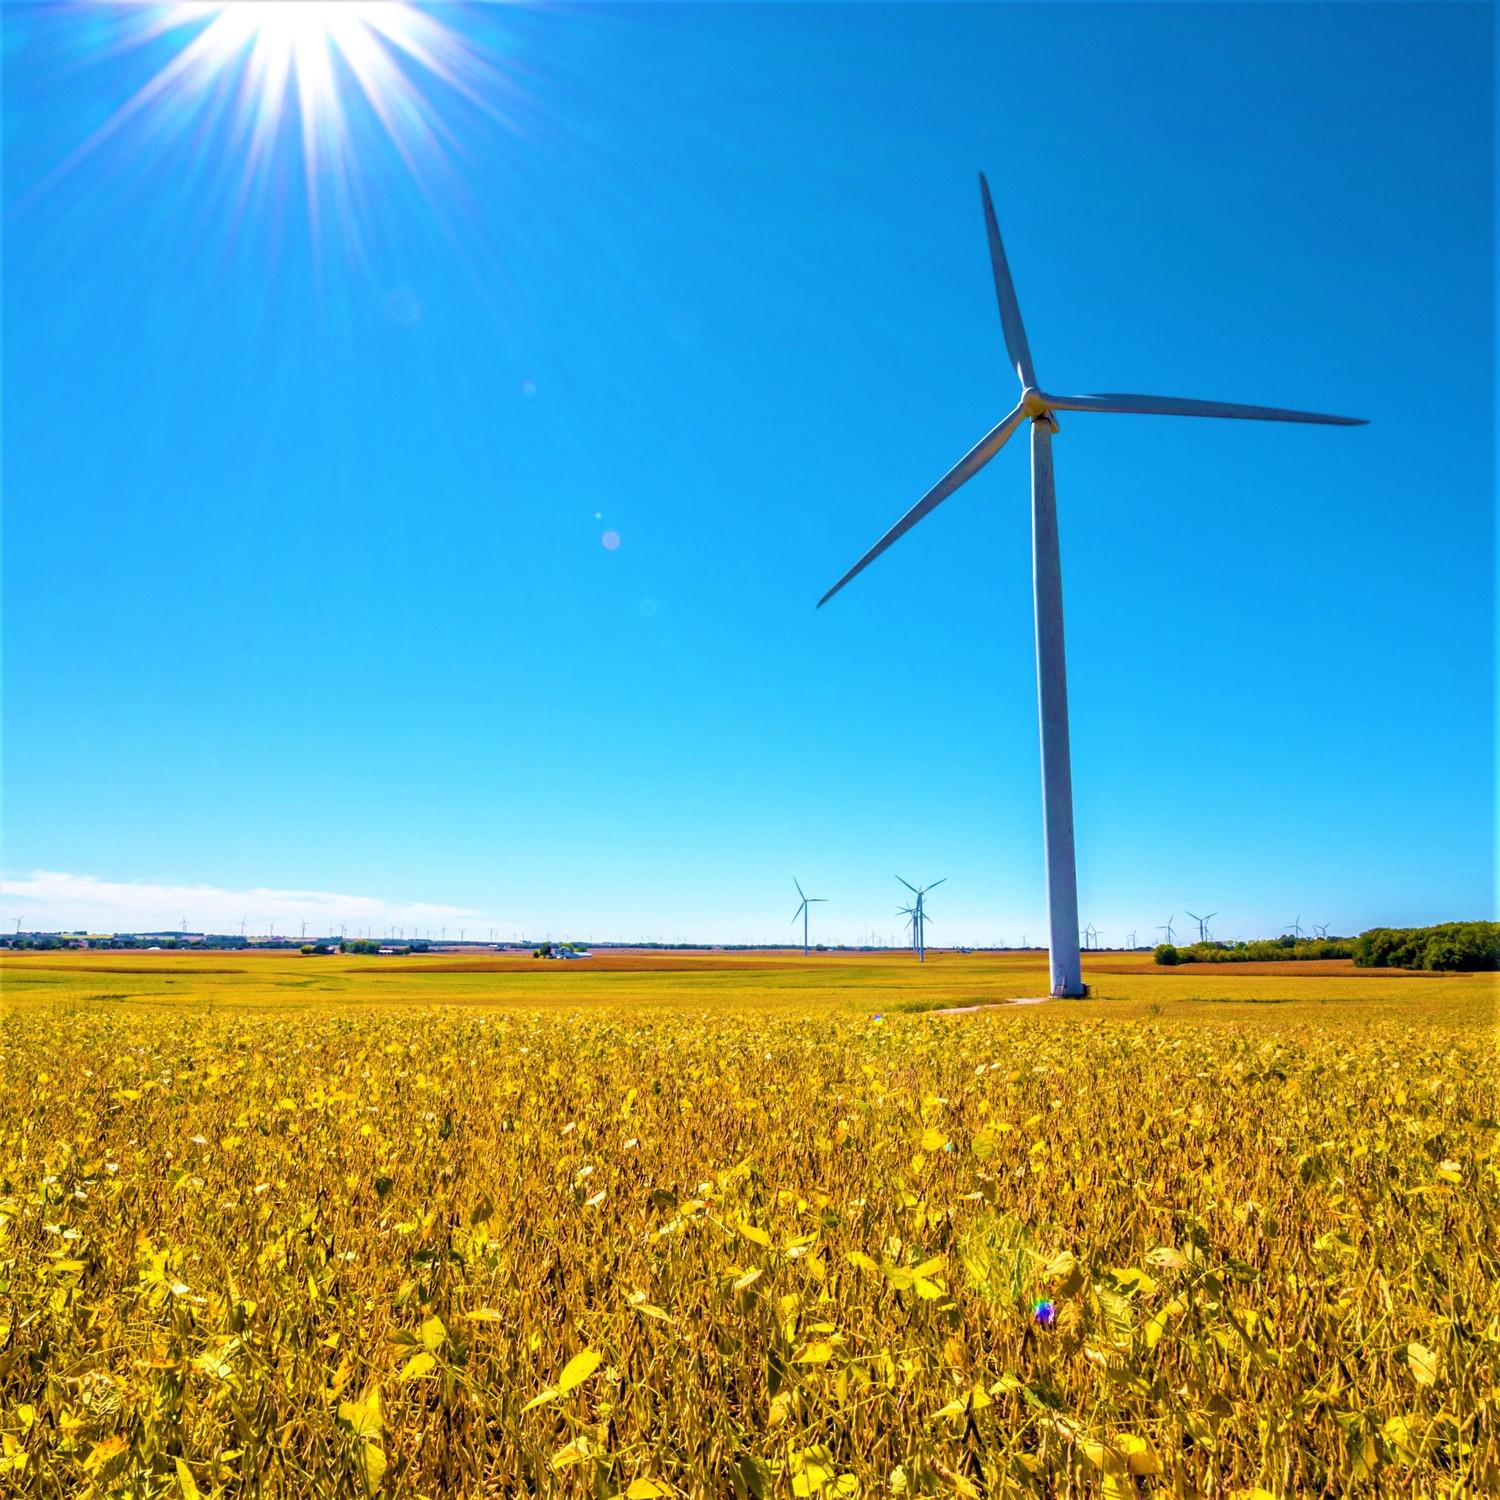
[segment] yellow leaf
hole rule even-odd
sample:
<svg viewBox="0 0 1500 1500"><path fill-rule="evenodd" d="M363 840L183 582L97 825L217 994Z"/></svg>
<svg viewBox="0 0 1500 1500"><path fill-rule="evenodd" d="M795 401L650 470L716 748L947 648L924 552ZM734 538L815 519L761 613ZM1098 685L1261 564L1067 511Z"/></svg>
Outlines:
<svg viewBox="0 0 1500 1500"><path fill-rule="evenodd" d="M846 1251L846 1259L850 1265L863 1270L873 1272L879 1272L879 1266L871 1257L857 1250Z"/></svg>
<svg viewBox="0 0 1500 1500"><path fill-rule="evenodd" d="M745 1290L755 1283L763 1273L763 1267L754 1267L740 1275L733 1284L733 1290L737 1292Z"/></svg>
<svg viewBox="0 0 1500 1500"><path fill-rule="evenodd" d="M573 1357L564 1368L558 1380L557 1391L558 1395L565 1395L590 1378L602 1360L602 1356L598 1351L586 1349Z"/></svg>
<svg viewBox="0 0 1500 1500"><path fill-rule="evenodd" d="M1160 1462L1153 1448L1145 1438L1134 1434L1120 1434L1113 1443L1125 1457L1129 1472L1133 1475L1155 1475L1160 1473Z"/></svg>
<svg viewBox="0 0 1500 1500"><path fill-rule="evenodd" d="M490 1307L480 1307L469 1311L465 1314L466 1320L471 1322L492 1323L503 1321L502 1313Z"/></svg>
<svg viewBox="0 0 1500 1500"><path fill-rule="evenodd" d="M824 1339L807 1343L794 1357L794 1362L805 1364L826 1364L831 1357L833 1350L832 1344Z"/></svg>
<svg viewBox="0 0 1500 1500"><path fill-rule="evenodd" d="M356 1454L356 1459L368 1493L372 1493L379 1489L387 1468L387 1460L383 1450L377 1442L367 1441L360 1444Z"/></svg>
<svg viewBox="0 0 1500 1500"><path fill-rule="evenodd" d="M200 1494L189 1468L181 1457L176 1457L175 1462L175 1467L182 1500L200 1500Z"/></svg>
<svg viewBox="0 0 1500 1500"><path fill-rule="evenodd" d="M942 1151L948 1145L948 1138L934 1126L929 1125L923 1132L921 1139L921 1147L924 1152L934 1154Z"/></svg>
<svg viewBox="0 0 1500 1500"><path fill-rule="evenodd" d="M401 1369L399 1379L404 1382L422 1378L430 1374L437 1366L437 1360L433 1354L425 1350L412 1356Z"/></svg>
<svg viewBox="0 0 1500 1500"><path fill-rule="evenodd" d="M1435 1353L1419 1342L1413 1341L1407 1344L1405 1353L1406 1362L1414 1380L1421 1386L1432 1386L1436 1382L1438 1374L1438 1360Z"/></svg>
<svg viewBox="0 0 1500 1500"><path fill-rule="evenodd" d="M666 1488L647 1478L641 1477L632 1481L625 1491L626 1500L659 1500L670 1493Z"/></svg>
<svg viewBox="0 0 1500 1500"><path fill-rule="evenodd" d="M378 1438L382 1429L381 1414L378 1387L371 1387L358 1402L344 1402L339 1405L338 1416L356 1436L368 1439Z"/></svg>
<svg viewBox="0 0 1500 1500"><path fill-rule="evenodd" d="M560 1393L554 1388L548 1388L521 1407L523 1414L541 1405L555 1400Z"/></svg>
<svg viewBox="0 0 1500 1500"><path fill-rule="evenodd" d="M1186 1257L1177 1249L1170 1247L1158 1247L1147 1252L1145 1259L1148 1264L1161 1269L1170 1270L1181 1270L1186 1268L1188 1264Z"/></svg>
<svg viewBox="0 0 1500 1500"><path fill-rule="evenodd" d="M581 1435L572 1440L554 1454L551 1460L551 1464L554 1470L560 1470L588 1458L593 1450L587 1436Z"/></svg>
<svg viewBox="0 0 1500 1500"><path fill-rule="evenodd" d="M1436 1176L1441 1181L1453 1184L1461 1183L1462 1179L1461 1163L1452 1159L1443 1159L1436 1170Z"/></svg>
<svg viewBox="0 0 1500 1500"><path fill-rule="evenodd" d="M447 1330L441 1319L434 1315L423 1321L420 1331L421 1340L426 1349L435 1353L447 1339Z"/></svg>
<svg viewBox="0 0 1500 1500"><path fill-rule="evenodd" d="M769 1233L741 1219L737 1225L737 1232L745 1239L764 1247L769 1247L771 1243Z"/></svg>
<svg viewBox="0 0 1500 1500"><path fill-rule="evenodd" d="M1073 1296L1083 1287L1085 1280L1084 1270L1071 1251L1063 1251L1047 1264L1041 1275L1051 1284L1056 1294L1063 1297Z"/></svg>
<svg viewBox="0 0 1500 1500"><path fill-rule="evenodd" d="M125 1451L128 1442L122 1433L116 1433L97 1443L84 1463L84 1467L89 1470L96 1470L106 1465L113 1459Z"/></svg>

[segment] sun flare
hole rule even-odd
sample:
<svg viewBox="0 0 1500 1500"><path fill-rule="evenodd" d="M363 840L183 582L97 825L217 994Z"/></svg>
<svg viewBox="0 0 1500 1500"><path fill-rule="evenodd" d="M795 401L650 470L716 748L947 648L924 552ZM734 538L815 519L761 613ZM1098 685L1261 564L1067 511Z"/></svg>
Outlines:
<svg viewBox="0 0 1500 1500"><path fill-rule="evenodd" d="M149 120L167 133L223 134L242 161L246 181L284 165L282 147L295 131L310 206L316 209L320 181L349 175L359 134L383 134L413 173L441 156L446 131L433 96L445 90L494 117L504 88L496 72L472 41L408 0L178 0L174 3L142 6L132 14L125 45L176 43L166 61L74 156L85 155L131 119Z"/></svg>

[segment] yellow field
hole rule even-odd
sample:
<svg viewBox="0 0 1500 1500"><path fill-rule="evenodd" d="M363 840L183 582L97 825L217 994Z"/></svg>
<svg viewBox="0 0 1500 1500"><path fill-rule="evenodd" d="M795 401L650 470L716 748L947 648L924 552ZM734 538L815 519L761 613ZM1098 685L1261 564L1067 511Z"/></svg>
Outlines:
<svg viewBox="0 0 1500 1500"><path fill-rule="evenodd" d="M29 1495L555 1496L1492 1495L1500 1492L1498 1063L1491 977L1158 969L1100 954L1092 1000L937 1016L932 1010L1041 991L1038 955L956 956L657 955L585 961L62 954L11 958L0 969L0 1490Z"/></svg>

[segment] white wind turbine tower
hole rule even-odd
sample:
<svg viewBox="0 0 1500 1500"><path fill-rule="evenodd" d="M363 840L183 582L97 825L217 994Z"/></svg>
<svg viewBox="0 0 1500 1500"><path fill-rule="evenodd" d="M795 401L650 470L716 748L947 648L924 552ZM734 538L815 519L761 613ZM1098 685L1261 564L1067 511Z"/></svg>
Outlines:
<svg viewBox="0 0 1500 1500"><path fill-rule="evenodd" d="M1199 942L1206 942L1208 938L1207 921L1218 913L1212 912L1201 917L1189 911L1185 914L1199 925Z"/></svg>
<svg viewBox="0 0 1500 1500"><path fill-rule="evenodd" d="M1022 387L1018 404L858 560L819 601L819 607L993 458L1022 423L1030 423L1034 608L1042 769L1045 867L1049 922L1050 990L1054 996L1078 996L1087 992L1081 979L1060 559L1051 449L1058 411L1125 413L1237 418L1360 426L1364 420L1292 410L1168 397L1122 394L1053 396L1039 388L986 180L979 175L996 291L1007 352Z"/></svg>
<svg viewBox="0 0 1500 1500"><path fill-rule="evenodd" d="M810 904L826 902L827 898L812 898L805 896L799 883L794 876L794 883L801 902L792 920L794 924L800 916L804 927L804 942L803 947L804 957L808 956L809 947L808 938L808 909Z"/></svg>

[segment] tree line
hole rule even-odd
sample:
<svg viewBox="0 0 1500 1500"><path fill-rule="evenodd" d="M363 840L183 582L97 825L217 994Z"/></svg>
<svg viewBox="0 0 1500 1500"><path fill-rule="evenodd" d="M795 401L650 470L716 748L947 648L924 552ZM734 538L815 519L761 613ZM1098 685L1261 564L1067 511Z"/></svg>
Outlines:
<svg viewBox="0 0 1500 1500"><path fill-rule="evenodd" d="M1164 965L1195 962L1223 963L1346 958L1353 957L1354 941L1347 939L1297 939L1288 935L1280 938L1234 942L1204 941L1185 945L1161 944L1154 949L1155 962Z"/></svg>
<svg viewBox="0 0 1500 1500"><path fill-rule="evenodd" d="M1288 935L1279 938L1230 943L1202 942L1184 945L1160 944L1153 950L1156 964L1258 962L1283 960L1352 959L1357 967L1391 967L1438 971L1475 971L1500 969L1500 922L1470 921L1411 928L1372 928L1352 939L1298 939Z"/></svg>

